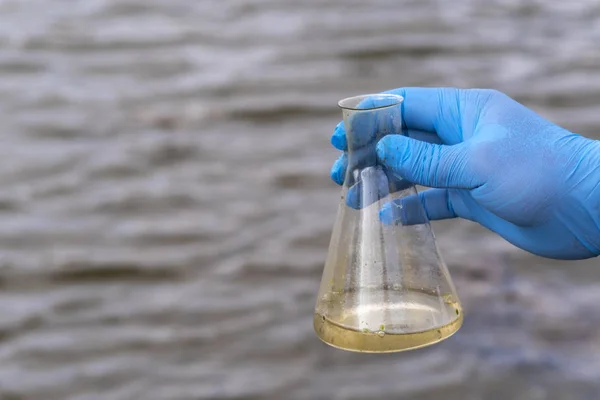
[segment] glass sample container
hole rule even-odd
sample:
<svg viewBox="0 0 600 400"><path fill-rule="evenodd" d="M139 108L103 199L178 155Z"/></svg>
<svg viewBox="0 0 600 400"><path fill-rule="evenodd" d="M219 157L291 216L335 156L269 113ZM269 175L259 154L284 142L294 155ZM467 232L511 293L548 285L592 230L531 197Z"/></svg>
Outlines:
<svg viewBox="0 0 600 400"><path fill-rule="evenodd" d="M340 101L348 145L347 164L341 198L325 264L314 314L314 329L320 339L331 346L350 351L376 353L396 352L419 348L439 342L451 336L462 326L463 310L448 270L441 256L431 227L414 185L386 168L377 158L375 148L382 136L402 134L402 97L390 94L373 94L348 98ZM380 216L381 209L386 205L392 209L393 221L385 221Z"/></svg>

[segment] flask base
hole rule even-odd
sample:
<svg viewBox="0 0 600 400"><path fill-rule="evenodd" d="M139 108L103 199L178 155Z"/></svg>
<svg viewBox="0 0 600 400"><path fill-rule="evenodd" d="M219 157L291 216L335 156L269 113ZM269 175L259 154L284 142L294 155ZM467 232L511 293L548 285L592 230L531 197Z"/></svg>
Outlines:
<svg viewBox="0 0 600 400"><path fill-rule="evenodd" d="M463 323L463 314L457 302L443 302L443 323L430 325L432 327L424 327L425 321L431 321L431 316L441 311L430 308L433 299L422 293L410 291L402 296L406 301L395 303L392 310L388 309L388 315L392 315L396 323L390 326L371 324L370 328L359 329L356 322L370 320L374 322L373 316L381 313L380 307L372 307L366 311L364 309L346 310L344 319L335 321L317 311L314 315L314 329L318 337L327 344L336 348L354 352L373 353L387 353L407 351L424 347L440 342L450 337L460 329ZM347 326L348 321L352 323L352 327ZM438 299L438 309L440 303Z"/></svg>

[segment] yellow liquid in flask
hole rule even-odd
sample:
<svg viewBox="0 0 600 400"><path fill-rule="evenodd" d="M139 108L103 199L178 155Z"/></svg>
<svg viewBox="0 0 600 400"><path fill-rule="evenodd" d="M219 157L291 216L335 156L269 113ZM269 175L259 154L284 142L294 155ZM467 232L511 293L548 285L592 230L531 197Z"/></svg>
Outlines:
<svg viewBox="0 0 600 400"><path fill-rule="evenodd" d="M316 310L314 317L314 328L319 338L331 346L350 351L372 353L381 353L396 352L420 348L437 343L449 337L459 330L463 322L463 313L458 302L414 289L394 290L375 289L371 294L374 299L386 298L384 302L372 302L365 306L364 299L358 303L353 292L337 293L328 293L326 301L327 315ZM352 308L353 301L361 305Z"/></svg>

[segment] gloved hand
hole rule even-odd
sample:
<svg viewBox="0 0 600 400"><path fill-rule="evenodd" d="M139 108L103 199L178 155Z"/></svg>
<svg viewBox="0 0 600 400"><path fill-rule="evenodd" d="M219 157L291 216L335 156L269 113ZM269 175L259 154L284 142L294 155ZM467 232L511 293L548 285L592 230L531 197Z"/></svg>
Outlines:
<svg viewBox="0 0 600 400"><path fill-rule="evenodd" d="M376 147L377 161L394 174L416 184L433 188L411 197L406 197L387 204L379 212L384 223L400 223L408 225L422 222L413 210L422 204L430 221L459 217L477 222L519 247L536 255L558 259L583 259L600 255L600 142L570 132L548 121L504 94L493 90L438 88L402 88L386 92L403 95L403 135L388 135L379 140ZM331 177L342 185L348 158L344 154L332 166ZM348 146L343 124L339 123L331 139L333 146L345 152Z"/></svg>

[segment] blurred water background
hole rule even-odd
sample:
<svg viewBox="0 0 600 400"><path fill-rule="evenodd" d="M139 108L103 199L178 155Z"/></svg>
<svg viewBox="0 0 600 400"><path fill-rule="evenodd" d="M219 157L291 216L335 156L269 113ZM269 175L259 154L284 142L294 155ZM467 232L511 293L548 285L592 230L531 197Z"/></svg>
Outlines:
<svg viewBox="0 0 600 400"><path fill-rule="evenodd" d="M0 400L333 399L489 400L502 399L600 399L600 272L598 261L566 262L544 260L520 251L484 229L460 220L433 223L437 238L466 309L465 325L454 337L436 346L403 354L379 356L346 353L321 344L312 331L312 313L340 190L329 178L329 169L337 154L328 141L341 115L335 103L342 97L404 86L492 87L500 89L559 124L585 135L600 137L600 5L597 1L503 0L377 0L365 1L219 0L0 0Z"/></svg>

